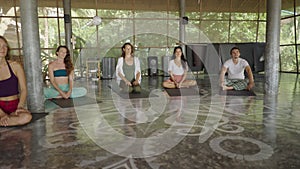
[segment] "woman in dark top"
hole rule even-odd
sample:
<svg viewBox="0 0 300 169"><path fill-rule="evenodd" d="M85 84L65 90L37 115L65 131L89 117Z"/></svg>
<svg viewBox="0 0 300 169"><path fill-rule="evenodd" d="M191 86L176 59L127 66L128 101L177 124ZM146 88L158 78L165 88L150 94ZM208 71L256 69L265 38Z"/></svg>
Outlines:
<svg viewBox="0 0 300 169"><path fill-rule="evenodd" d="M22 125L26 124L30 122L32 118L31 113L25 108L25 104L27 95L27 89L25 76L23 68L19 63L8 60L9 56L10 49L7 40L2 36L0 36L0 95L0 126L15 126Z"/></svg>

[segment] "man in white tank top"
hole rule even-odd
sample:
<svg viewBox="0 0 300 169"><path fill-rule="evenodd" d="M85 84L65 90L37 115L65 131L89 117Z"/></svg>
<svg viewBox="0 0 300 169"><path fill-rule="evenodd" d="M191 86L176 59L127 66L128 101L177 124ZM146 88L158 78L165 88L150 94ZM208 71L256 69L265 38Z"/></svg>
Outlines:
<svg viewBox="0 0 300 169"><path fill-rule="evenodd" d="M240 58L240 52L239 48L235 47L233 47L230 52L231 56L231 59L227 60L223 65L220 75L220 86L221 86L223 90L246 90L244 89L250 90L254 85L254 81L253 74L250 67L248 63L245 59ZM248 75L248 79L245 79L244 73L245 69ZM225 82L225 75L226 71L228 73L228 77Z"/></svg>

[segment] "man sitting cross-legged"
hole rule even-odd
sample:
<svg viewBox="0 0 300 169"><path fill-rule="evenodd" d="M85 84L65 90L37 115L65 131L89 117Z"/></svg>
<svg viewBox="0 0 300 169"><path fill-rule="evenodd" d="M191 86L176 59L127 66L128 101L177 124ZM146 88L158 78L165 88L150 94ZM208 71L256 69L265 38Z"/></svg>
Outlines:
<svg viewBox="0 0 300 169"><path fill-rule="evenodd" d="M240 52L239 48L235 47L233 47L230 52L231 56L231 59L227 60L223 65L220 75L220 86L221 86L223 90L245 90L245 89L249 90L253 88L254 86L254 80L252 72L250 67L248 63L245 59L240 58ZM244 73L245 69L248 75L248 79L246 78L245 77ZM228 77L225 82L225 73L228 72Z"/></svg>

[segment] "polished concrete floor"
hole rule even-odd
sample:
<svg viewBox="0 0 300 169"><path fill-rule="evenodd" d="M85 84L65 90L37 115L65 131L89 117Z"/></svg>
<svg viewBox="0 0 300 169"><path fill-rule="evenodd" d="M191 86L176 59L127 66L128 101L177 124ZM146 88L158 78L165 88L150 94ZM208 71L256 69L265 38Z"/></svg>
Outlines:
<svg viewBox="0 0 300 169"><path fill-rule="evenodd" d="M253 89L257 96L226 96L218 94L217 77L200 74L196 77L200 94L171 97L161 88L161 83L164 77L143 77L143 89L147 90L150 94L143 98L127 99L115 93L108 87L113 80L105 80L97 81L82 79L76 80L76 86L86 86L88 90L88 98L94 101L81 104L74 99L74 107L63 108L48 100L44 102L47 114L34 114L35 120L26 126L0 128L0 168L59 168L74 169L78 168L129 169L200 169L204 168L219 169L261 168L266 169L285 168L300 168L300 87L298 76L294 74L280 74L279 91L278 96L268 96L264 94L264 75L255 75L256 85Z"/></svg>

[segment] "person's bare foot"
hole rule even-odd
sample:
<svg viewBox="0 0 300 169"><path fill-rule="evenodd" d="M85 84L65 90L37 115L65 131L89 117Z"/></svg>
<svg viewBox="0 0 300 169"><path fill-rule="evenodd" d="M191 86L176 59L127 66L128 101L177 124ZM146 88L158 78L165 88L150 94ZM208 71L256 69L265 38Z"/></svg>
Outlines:
<svg viewBox="0 0 300 169"><path fill-rule="evenodd" d="M222 85L222 90L232 90L235 89L231 86L228 86L224 85L223 87Z"/></svg>

